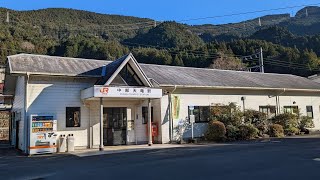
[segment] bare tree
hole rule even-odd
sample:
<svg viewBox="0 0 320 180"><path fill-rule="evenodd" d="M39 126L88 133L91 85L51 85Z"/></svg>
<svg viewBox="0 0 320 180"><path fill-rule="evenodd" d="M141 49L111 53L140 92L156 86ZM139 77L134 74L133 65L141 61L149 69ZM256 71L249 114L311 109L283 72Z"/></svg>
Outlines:
<svg viewBox="0 0 320 180"><path fill-rule="evenodd" d="M242 62L239 58L235 57L225 56L224 54L220 54L219 58L213 60L213 64L210 65L210 68L216 69L231 70L238 70L243 71L241 70L246 70L246 64L242 63Z"/></svg>

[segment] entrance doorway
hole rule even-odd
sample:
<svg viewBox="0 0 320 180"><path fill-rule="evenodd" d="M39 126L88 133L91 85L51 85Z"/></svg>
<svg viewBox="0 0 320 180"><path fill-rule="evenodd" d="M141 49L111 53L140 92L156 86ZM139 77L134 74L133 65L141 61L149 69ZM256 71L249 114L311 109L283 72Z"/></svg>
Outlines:
<svg viewBox="0 0 320 180"><path fill-rule="evenodd" d="M103 116L104 114L103 121L103 127L104 125L103 132L103 141L104 145L126 145L127 139L126 141L127 133L127 108L125 107L117 107L115 108L104 108L103 111Z"/></svg>

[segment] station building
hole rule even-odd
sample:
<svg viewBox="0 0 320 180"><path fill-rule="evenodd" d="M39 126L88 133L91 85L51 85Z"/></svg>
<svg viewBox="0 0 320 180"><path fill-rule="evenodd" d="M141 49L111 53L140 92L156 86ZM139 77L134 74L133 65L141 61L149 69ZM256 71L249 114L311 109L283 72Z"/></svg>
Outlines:
<svg viewBox="0 0 320 180"><path fill-rule="evenodd" d="M57 121L57 135L63 135L74 134L76 148L102 148L107 145L118 145L152 143L168 143L183 138L191 138L191 130L187 127L181 134L180 127L189 124L190 108L195 116L194 133L195 138L203 136L209 119L207 111L213 105L234 103L242 109L253 109L262 111L271 116L277 113L286 112L296 112L299 108L299 113L313 117L315 129L320 129L320 84L306 78L292 75L235 71L159 65L145 64L139 64L131 53L113 61L98 60L26 54L16 54L8 57L8 63L5 81L5 94L13 96L12 113L14 114L11 141L16 147L27 153L30 147L30 115L35 114L53 114ZM153 128L156 132L150 133Z"/></svg>

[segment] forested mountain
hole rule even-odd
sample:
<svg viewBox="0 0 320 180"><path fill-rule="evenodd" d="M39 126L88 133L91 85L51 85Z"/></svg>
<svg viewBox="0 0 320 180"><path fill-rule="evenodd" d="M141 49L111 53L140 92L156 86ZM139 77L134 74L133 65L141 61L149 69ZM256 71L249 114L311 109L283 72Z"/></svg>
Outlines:
<svg viewBox="0 0 320 180"><path fill-rule="evenodd" d="M201 38L186 28L184 25L173 22L165 22L167 23L163 23L156 27L152 29L148 32L143 34L139 34L133 38L125 40L124 42L126 43L139 44L145 44L153 46L157 46L170 48L187 49L193 49L197 47L203 46L204 44Z"/></svg>
<svg viewBox="0 0 320 180"><path fill-rule="evenodd" d="M31 11L16 11L0 8L0 49L1 63L4 64L7 55L22 53L32 53L76 57L113 60L129 52L133 53L139 62L148 63L187 66L206 68L215 68L245 70L249 67L257 65L258 61L254 55L249 58L239 58L238 54L242 56L255 54L261 46L264 51L266 72L288 73L306 76L319 72L320 57L320 7L306 7L292 17L288 14L270 15L234 24L214 25L190 25L173 22L157 22L151 19L114 15L108 15L70 9L47 9Z"/></svg>

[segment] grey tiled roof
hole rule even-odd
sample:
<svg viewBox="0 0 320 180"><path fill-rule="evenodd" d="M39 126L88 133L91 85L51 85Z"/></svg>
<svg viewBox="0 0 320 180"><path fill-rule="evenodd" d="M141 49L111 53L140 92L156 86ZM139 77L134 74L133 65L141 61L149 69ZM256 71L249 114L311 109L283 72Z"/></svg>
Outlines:
<svg viewBox="0 0 320 180"><path fill-rule="evenodd" d="M183 67L143 64L139 64L148 78L151 78L157 82L162 86L180 85L183 86L204 86L227 87L245 87L268 88L279 88L302 89L320 89L320 84L299 76L280 74L243 72L235 71L210 69ZM111 61L80 59L76 58L56 57L52 56L36 55L21 54L19 55L9 56L8 58L10 65L10 73L23 73L27 72L39 74L48 74L73 76L101 77L102 71L102 67L110 63ZM118 60L120 63L122 58L127 57L125 56ZM107 67L106 72L108 72L108 66ZM113 68L109 69L111 72Z"/></svg>
<svg viewBox="0 0 320 180"><path fill-rule="evenodd" d="M170 85L193 86L203 86L226 87L247 87L270 88L281 88L304 89L320 89L320 84L305 78L293 75L284 74L264 73L247 72L239 71L221 70L215 69L193 68L187 67L169 66L144 64L140 64L140 65L148 77L156 80L159 84L163 86Z"/></svg>
<svg viewBox="0 0 320 180"><path fill-rule="evenodd" d="M100 77L102 72L102 67L110 63L112 61L94 60L83 59L77 58L61 57L40 55L22 54L10 56L9 55L8 59L10 67L10 73L21 73L30 72L36 74L50 74L57 75L78 76L95 76Z"/></svg>

